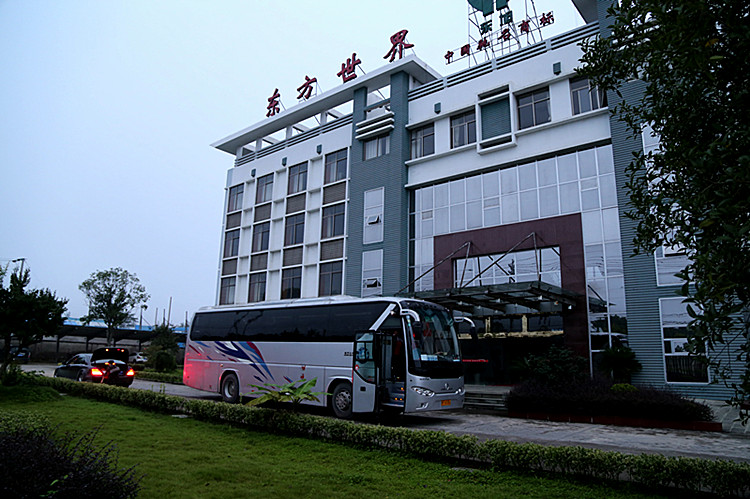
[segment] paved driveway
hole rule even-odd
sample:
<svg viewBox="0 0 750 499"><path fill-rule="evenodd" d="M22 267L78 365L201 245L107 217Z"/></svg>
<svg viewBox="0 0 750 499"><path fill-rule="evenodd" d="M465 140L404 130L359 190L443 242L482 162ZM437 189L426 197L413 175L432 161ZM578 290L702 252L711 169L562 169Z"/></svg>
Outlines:
<svg viewBox="0 0 750 499"><path fill-rule="evenodd" d="M499 439L517 442L529 442L557 446L579 446L637 454L646 453L750 462L750 435L744 432L726 432L722 433L679 430L639 428L589 424L552 422L511 418L487 414L479 414L461 410L395 417L382 421L383 424L419 429L442 430L457 434L473 434L482 440ZM219 394L194 389L184 386L136 379L131 387L187 397L220 400ZM50 377L56 366L34 364L23 366L27 370L40 370Z"/></svg>

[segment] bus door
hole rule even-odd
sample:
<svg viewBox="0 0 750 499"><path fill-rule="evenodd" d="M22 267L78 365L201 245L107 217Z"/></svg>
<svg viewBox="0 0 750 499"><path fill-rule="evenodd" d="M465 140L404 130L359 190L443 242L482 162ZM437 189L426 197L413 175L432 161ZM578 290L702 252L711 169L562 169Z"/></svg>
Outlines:
<svg viewBox="0 0 750 499"><path fill-rule="evenodd" d="M382 386L379 395L379 401L382 406L397 408L403 410L405 401L406 361L406 353L403 328L399 327L392 329L384 329L379 332L381 337L381 370Z"/></svg>
<svg viewBox="0 0 750 499"><path fill-rule="evenodd" d="M353 367L354 374L353 379L352 408L353 412L372 412L376 410L376 403L378 396L381 376L379 372L380 364L379 360L381 347L380 335L373 331L357 333L354 344Z"/></svg>

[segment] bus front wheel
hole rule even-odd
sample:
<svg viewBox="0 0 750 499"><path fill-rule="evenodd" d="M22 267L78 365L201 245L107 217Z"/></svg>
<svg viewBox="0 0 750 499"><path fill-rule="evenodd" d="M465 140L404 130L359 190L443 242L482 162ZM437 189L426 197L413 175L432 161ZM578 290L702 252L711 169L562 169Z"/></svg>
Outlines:
<svg viewBox="0 0 750 499"><path fill-rule="evenodd" d="M345 383L339 383L333 390L331 398L331 406L335 416L342 419L350 419L352 416L352 388L349 383L343 382Z"/></svg>
<svg viewBox="0 0 750 499"><path fill-rule="evenodd" d="M239 391L239 382L236 375L233 373L229 373L222 378L221 387L221 395L224 402L234 404L238 402L240 398Z"/></svg>

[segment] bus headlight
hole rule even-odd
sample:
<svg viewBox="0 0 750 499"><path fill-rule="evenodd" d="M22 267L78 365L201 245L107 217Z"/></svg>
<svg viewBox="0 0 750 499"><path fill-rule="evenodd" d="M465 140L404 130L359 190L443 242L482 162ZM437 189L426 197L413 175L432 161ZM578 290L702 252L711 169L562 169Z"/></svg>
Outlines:
<svg viewBox="0 0 750 499"><path fill-rule="evenodd" d="M432 391L428 389L420 387L412 387L412 390L423 396L430 397L434 396L435 392Z"/></svg>

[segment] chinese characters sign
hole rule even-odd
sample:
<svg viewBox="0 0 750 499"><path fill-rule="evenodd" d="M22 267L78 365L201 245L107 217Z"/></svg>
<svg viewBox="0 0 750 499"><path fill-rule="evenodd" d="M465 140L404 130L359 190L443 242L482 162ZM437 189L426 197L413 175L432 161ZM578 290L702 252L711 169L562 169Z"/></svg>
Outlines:
<svg viewBox="0 0 750 499"><path fill-rule="evenodd" d="M403 56L403 50L414 47L414 45L407 42L406 37L408 30L403 29L397 32L390 37L391 46L384 58L392 62L398 57L400 60ZM342 79L342 84L357 78L356 69L361 62L357 57L354 51L351 57L346 59L346 62L341 62L341 68L336 75ZM305 75L305 80L297 89L298 92L297 99L302 100L306 100L310 99L317 83L317 78ZM277 87L268 99L266 117L272 117L280 113L281 95Z"/></svg>

